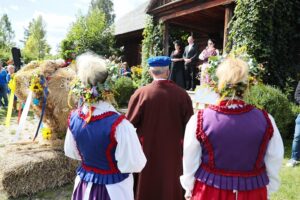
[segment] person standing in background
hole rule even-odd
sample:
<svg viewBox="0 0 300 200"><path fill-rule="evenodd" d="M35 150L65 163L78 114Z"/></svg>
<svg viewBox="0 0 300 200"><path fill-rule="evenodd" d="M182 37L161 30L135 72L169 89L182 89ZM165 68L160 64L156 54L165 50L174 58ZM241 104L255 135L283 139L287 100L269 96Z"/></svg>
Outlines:
<svg viewBox="0 0 300 200"><path fill-rule="evenodd" d="M0 63L0 106L4 107L5 109L8 105L7 90L7 81L6 76L7 78L7 73L6 71L3 67L3 65L1 61ZM3 102L2 100L3 98Z"/></svg>
<svg viewBox="0 0 300 200"><path fill-rule="evenodd" d="M184 132L186 124L193 112L192 101L186 91L175 84L174 82L167 80L169 75L169 66L171 59L165 56L152 57L148 59L149 68L150 73L153 78L153 82L139 89L131 96L128 107L127 118L135 127L140 138L147 161L146 166L139 175L138 179L136 200L183 200L183 191L180 185L179 177L182 172L182 141L184 136Z"/></svg>
<svg viewBox="0 0 300 200"><path fill-rule="evenodd" d="M184 59L182 58L183 54L183 51L182 46L179 41L175 41L174 43L174 47L175 49L171 54L171 60L172 62L171 67L171 71L170 80L174 81L176 84L184 89L185 89L185 85L184 70Z"/></svg>
<svg viewBox="0 0 300 200"><path fill-rule="evenodd" d="M7 68L8 74L7 72L6 80L8 84L13 75L15 71L15 67L12 65L8 65Z"/></svg>
<svg viewBox="0 0 300 200"><path fill-rule="evenodd" d="M295 128L293 140L292 145L292 153L291 158L286 165L288 167L294 167L299 164L300 164L300 115L299 113L295 121ZM295 100L298 105L300 104L300 82L299 80L295 93Z"/></svg>
<svg viewBox="0 0 300 200"><path fill-rule="evenodd" d="M203 84L208 83L210 80L210 76L209 78L206 72L206 68L207 69L209 65L208 60L211 56L215 56L219 55L219 51L215 48L215 41L211 39L209 39L207 43L207 47L203 50L199 56L199 59L204 61L202 65L201 64L200 83Z"/></svg>
<svg viewBox="0 0 300 200"><path fill-rule="evenodd" d="M186 90L195 90L196 86L196 75L197 71L196 68L198 61L199 49L197 45L195 43L194 45L194 40L193 36L189 36L188 39L188 46L186 46L184 51L183 56L185 67L185 72Z"/></svg>

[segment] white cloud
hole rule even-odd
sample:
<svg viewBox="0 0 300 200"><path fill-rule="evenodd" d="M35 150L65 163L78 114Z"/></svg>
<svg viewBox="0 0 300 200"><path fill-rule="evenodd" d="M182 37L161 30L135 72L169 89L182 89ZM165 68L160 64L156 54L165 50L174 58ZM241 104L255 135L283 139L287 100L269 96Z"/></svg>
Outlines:
<svg viewBox="0 0 300 200"><path fill-rule="evenodd" d="M70 24L75 18L76 17L73 17L65 15L61 15L53 13L48 13L37 11L35 11L33 15L35 19L36 18L41 15L43 19L46 23L46 27L48 31L62 32L66 32Z"/></svg>
<svg viewBox="0 0 300 200"><path fill-rule="evenodd" d="M37 1L35 0L27 0L33 3L35 3Z"/></svg>
<svg viewBox="0 0 300 200"><path fill-rule="evenodd" d="M91 0L75 0L73 4L76 8L81 9L81 10L84 9L84 10L89 7Z"/></svg>
<svg viewBox="0 0 300 200"><path fill-rule="evenodd" d="M149 1L147 0L130 0L132 1L126 0L113 0L114 6L114 10L116 15L116 19L118 19L124 15L131 11L144 2Z"/></svg>
<svg viewBox="0 0 300 200"><path fill-rule="evenodd" d="M20 8L16 5L12 5L9 7L11 10L18 11L19 9Z"/></svg>
<svg viewBox="0 0 300 200"><path fill-rule="evenodd" d="M7 13L5 14L9 13L9 9L5 7L0 7L0 13L1 15L5 13Z"/></svg>
<svg viewBox="0 0 300 200"><path fill-rule="evenodd" d="M47 38L47 40L51 47L52 47L51 52L55 53L60 42L65 36L71 23L75 20L75 17L73 17L65 15L61 15L53 13L48 13L37 11L35 11L33 15L34 17L35 18L41 15L46 24Z"/></svg>

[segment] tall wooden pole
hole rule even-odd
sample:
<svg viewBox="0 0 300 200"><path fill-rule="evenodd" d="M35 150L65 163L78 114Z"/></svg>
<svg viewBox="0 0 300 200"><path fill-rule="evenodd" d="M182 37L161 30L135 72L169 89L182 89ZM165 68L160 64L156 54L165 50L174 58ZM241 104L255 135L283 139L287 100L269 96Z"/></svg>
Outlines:
<svg viewBox="0 0 300 200"><path fill-rule="evenodd" d="M225 12L224 27L224 32L223 47L223 53L225 53L225 51L226 45L228 41L229 29L229 23L233 15L233 5L227 5L225 8Z"/></svg>
<svg viewBox="0 0 300 200"><path fill-rule="evenodd" d="M169 24L168 22L164 22L163 25L163 41L164 55L169 56L169 27L170 29Z"/></svg>

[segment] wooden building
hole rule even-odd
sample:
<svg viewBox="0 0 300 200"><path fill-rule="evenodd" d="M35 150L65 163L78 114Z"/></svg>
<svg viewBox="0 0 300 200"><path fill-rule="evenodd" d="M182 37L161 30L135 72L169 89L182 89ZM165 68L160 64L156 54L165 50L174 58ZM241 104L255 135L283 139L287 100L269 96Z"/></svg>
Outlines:
<svg viewBox="0 0 300 200"><path fill-rule="evenodd" d="M163 35L165 54L169 55L169 29L175 27L189 32L193 35L201 49L205 48L208 39L213 37L217 42L217 48L223 49L227 41L228 29L228 24L233 14L234 4L234 0L150 0L150 1L142 5L116 22L116 32L117 44L124 47L125 60L131 65L135 65L141 63L141 56L140 54L141 50L142 32L145 24L146 14L152 15L154 19L163 23L164 29L164 37Z"/></svg>
<svg viewBox="0 0 300 200"><path fill-rule="evenodd" d="M130 66L139 65L141 62L141 50L142 52L141 46L143 38L142 33L145 26L147 16L146 11L149 2L147 2L139 6L134 10L128 13L116 21L115 28L115 34L117 41L117 45L124 48L124 52L123 53L124 57L124 61L126 61L129 65Z"/></svg>

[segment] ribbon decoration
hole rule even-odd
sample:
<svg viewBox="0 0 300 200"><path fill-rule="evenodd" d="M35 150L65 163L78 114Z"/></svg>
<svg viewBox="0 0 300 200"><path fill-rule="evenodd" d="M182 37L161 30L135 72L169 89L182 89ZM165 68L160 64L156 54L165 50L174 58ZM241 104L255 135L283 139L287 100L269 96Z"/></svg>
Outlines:
<svg viewBox="0 0 300 200"><path fill-rule="evenodd" d="M22 110L25 105L24 103L20 102L16 105L18 105L18 121L17 119L18 125L20 123L20 119L22 112Z"/></svg>
<svg viewBox="0 0 300 200"><path fill-rule="evenodd" d="M20 132L22 132L23 128L27 118L30 107L33 92L30 90L27 98L26 101L22 114L20 120L19 125L16 132L16 137L15 135L14 141L17 141L19 138Z"/></svg>
<svg viewBox="0 0 300 200"><path fill-rule="evenodd" d="M9 127L10 126L10 122L12 114L13 107L14 101L14 94L16 90L16 81L13 75L12 78L9 82L8 86L10 89L9 103L8 106L7 114L5 123L6 127Z"/></svg>
<svg viewBox="0 0 300 200"><path fill-rule="evenodd" d="M40 79L41 85L45 86L44 87L43 94L43 99L42 110L38 126L33 140L34 142L37 137L39 132L42 122L46 107L48 92L48 88L46 84L46 80L45 80L44 76L42 76L40 77L41 81Z"/></svg>

